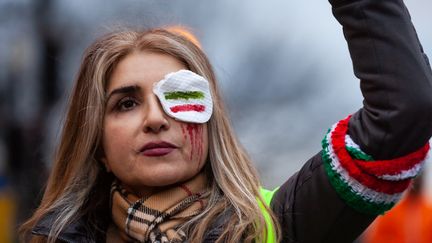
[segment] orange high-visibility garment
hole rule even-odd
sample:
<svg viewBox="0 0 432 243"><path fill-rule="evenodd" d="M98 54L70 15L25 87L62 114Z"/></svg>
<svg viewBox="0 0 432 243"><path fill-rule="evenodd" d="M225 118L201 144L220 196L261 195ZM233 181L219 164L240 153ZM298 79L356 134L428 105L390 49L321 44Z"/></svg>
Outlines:
<svg viewBox="0 0 432 243"><path fill-rule="evenodd" d="M375 222L369 227L364 236L364 243L385 243L389 242L394 243L432 243L432 206L423 195L415 195L410 193L404 197L401 202L383 216L379 216Z"/></svg>

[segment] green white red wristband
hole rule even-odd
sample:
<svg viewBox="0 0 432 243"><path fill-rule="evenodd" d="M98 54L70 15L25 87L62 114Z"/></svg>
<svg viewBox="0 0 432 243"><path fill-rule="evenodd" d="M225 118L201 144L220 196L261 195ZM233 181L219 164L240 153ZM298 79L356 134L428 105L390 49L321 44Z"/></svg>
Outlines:
<svg viewBox="0 0 432 243"><path fill-rule="evenodd" d="M329 132L322 141L323 149L322 157L323 157L325 169L331 183L343 200L349 205L360 212L372 214L381 214L390 209L401 197L404 190L409 186L411 179L417 175L422 168L423 163L430 148L428 143L419 150L405 156L395 159L377 161L362 151L358 145L351 139L347 133L350 116L331 127Z"/></svg>

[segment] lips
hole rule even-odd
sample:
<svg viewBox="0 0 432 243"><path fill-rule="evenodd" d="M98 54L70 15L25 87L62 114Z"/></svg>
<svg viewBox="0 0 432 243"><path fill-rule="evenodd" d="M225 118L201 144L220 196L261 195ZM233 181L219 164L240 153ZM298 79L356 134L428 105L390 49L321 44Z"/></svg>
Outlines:
<svg viewBox="0 0 432 243"><path fill-rule="evenodd" d="M166 155L170 153L178 147L168 142L160 141L162 142L151 142L144 145L139 151L142 155L152 157L157 157Z"/></svg>

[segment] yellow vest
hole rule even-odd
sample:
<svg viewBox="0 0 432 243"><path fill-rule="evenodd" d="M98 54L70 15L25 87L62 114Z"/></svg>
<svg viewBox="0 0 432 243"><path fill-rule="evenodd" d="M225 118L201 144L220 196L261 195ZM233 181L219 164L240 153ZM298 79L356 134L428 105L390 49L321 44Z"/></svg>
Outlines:
<svg viewBox="0 0 432 243"><path fill-rule="evenodd" d="M267 231L266 243L276 243L276 236L273 223L272 222L271 217L269 213L261 202L258 203L260 207L266 223ZM277 188L271 191L263 188L261 186L260 190L260 194L264 200L265 205L270 208L270 203L272 199L274 194L279 188Z"/></svg>

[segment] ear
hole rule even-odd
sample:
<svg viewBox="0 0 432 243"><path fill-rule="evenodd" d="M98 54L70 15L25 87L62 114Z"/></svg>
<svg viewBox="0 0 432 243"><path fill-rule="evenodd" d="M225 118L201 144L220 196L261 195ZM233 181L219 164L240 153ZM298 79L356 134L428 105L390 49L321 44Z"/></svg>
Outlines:
<svg viewBox="0 0 432 243"><path fill-rule="evenodd" d="M111 169L107 159L106 158L105 154L102 148L99 146L96 151L96 155L98 162L99 160L101 164L102 163L106 170L106 172L111 172Z"/></svg>
<svg viewBox="0 0 432 243"><path fill-rule="evenodd" d="M106 172L111 172L111 169L109 164L105 156L100 158L101 163L105 166Z"/></svg>

